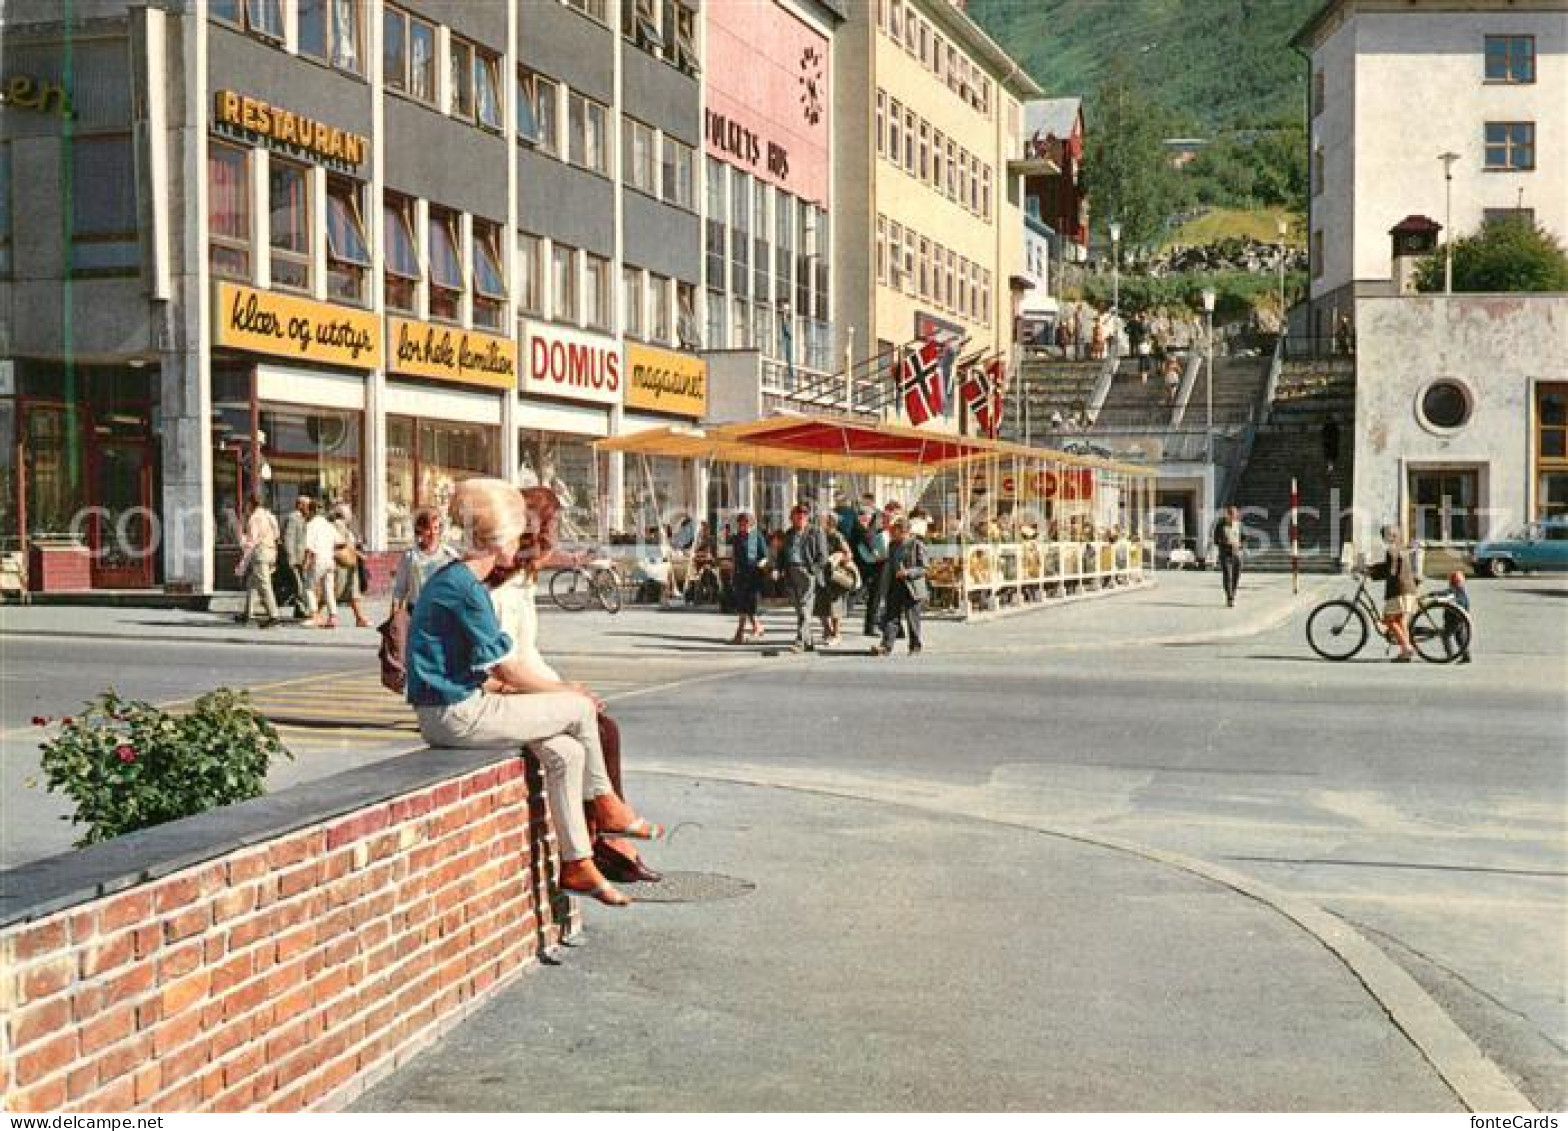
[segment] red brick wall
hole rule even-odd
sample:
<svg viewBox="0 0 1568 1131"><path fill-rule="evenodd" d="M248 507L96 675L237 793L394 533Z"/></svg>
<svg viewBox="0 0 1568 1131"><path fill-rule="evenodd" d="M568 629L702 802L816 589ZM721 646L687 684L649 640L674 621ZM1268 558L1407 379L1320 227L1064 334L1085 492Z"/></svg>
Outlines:
<svg viewBox="0 0 1568 1131"><path fill-rule="evenodd" d="M556 856L542 791L532 764L516 757L0 932L0 1006L6 1016L0 1059L0 1087L10 1111L287 1111L337 1107L422 1046L574 926L568 901L549 904L545 886Z"/></svg>

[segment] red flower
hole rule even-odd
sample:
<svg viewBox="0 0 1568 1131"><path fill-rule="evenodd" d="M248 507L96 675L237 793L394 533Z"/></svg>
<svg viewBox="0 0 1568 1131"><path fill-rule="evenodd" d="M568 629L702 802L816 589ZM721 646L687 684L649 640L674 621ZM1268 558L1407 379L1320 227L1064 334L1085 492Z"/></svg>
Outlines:
<svg viewBox="0 0 1568 1131"><path fill-rule="evenodd" d="M44 726L48 725L49 721L47 717L34 715L31 720L32 725L37 726Z"/></svg>
<svg viewBox="0 0 1568 1131"><path fill-rule="evenodd" d="M115 754L122 763L129 764L135 762L137 758L137 752L133 747L127 744L123 744L116 747Z"/></svg>

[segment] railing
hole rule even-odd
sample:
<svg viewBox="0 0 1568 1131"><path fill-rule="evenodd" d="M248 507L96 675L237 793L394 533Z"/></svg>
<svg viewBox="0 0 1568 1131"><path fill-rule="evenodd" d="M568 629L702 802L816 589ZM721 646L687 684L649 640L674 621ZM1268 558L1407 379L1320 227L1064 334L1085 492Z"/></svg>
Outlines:
<svg viewBox="0 0 1568 1131"><path fill-rule="evenodd" d="M885 395L885 382L879 378L858 373L852 375L847 383L843 373L789 365L776 358L762 357L762 394L769 405L827 412L846 412L858 415L876 416Z"/></svg>
<svg viewBox="0 0 1568 1131"><path fill-rule="evenodd" d="M1335 336L1290 336L1283 339L1283 356L1285 360L1311 360L1328 359L1353 360L1355 349L1354 334Z"/></svg>

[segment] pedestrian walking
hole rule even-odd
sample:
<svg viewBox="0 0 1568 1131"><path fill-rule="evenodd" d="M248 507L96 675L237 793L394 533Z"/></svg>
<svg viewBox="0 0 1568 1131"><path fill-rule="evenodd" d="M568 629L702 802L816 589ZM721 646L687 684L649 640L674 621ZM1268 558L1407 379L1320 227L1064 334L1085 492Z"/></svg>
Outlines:
<svg viewBox="0 0 1568 1131"><path fill-rule="evenodd" d="M1243 529L1236 505L1228 505L1214 525L1212 540L1217 550L1218 560L1227 607L1234 607L1241 571L1243 548Z"/></svg>
<svg viewBox="0 0 1568 1131"><path fill-rule="evenodd" d="M1073 321L1076 346L1075 359L1080 361L1084 360L1089 356L1093 335L1090 313L1086 308L1081 306L1076 309Z"/></svg>
<svg viewBox="0 0 1568 1131"><path fill-rule="evenodd" d="M825 515L822 525L827 544L827 559L823 581L815 597L813 612L821 622L825 645L840 644L842 621L847 613L847 598L859 587L860 581L849 542L839 531L837 515Z"/></svg>
<svg viewBox="0 0 1568 1131"><path fill-rule="evenodd" d="M482 581L498 564L515 560L528 520L519 490L500 479L468 479L456 486L450 517L461 526L468 549L461 559L441 569L426 585L411 620L407 654L407 701L415 708L423 738L434 747L511 748L528 744L543 770L550 812L559 842L560 887L616 907L631 901L607 881L593 860L593 837L583 811L586 803L603 835L657 840L665 830L641 817L616 794L608 775L597 720L599 701L582 685L546 679L513 657L514 641L503 631Z"/></svg>
<svg viewBox="0 0 1568 1131"><path fill-rule="evenodd" d="M1093 320L1090 345L1090 355L1093 360L1103 360L1106 352L1106 318L1101 315L1096 315Z"/></svg>
<svg viewBox="0 0 1568 1131"><path fill-rule="evenodd" d="M369 627L370 623L363 610L362 601L365 578L362 557L362 541L353 524L352 508L347 502L340 502L332 509L332 521L337 535L334 550L336 597L341 601L346 600L354 614L356 627Z"/></svg>
<svg viewBox="0 0 1568 1131"><path fill-rule="evenodd" d="M1381 532L1385 545L1385 559L1371 568L1367 573L1372 579L1385 581L1383 616L1385 630L1400 649L1392 662L1409 663L1414 655L1408 632L1408 617L1415 611L1418 587L1401 532L1397 526L1387 524Z"/></svg>
<svg viewBox="0 0 1568 1131"><path fill-rule="evenodd" d="M735 633L729 642L734 645L743 644L748 634L759 639L765 634L758 618L758 604L763 582L763 571L769 557L768 541L752 525L752 516L745 511L735 515L736 532L728 541L732 565L731 588L737 619Z"/></svg>
<svg viewBox="0 0 1568 1131"><path fill-rule="evenodd" d="M1070 320L1064 317L1057 320L1054 336L1055 344L1063 361L1068 360L1071 354L1074 338L1073 329Z"/></svg>
<svg viewBox="0 0 1568 1131"><path fill-rule="evenodd" d="M266 618L260 625L264 628L274 627L279 621L278 607L273 586L273 578L281 535L277 521L260 494L250 497L244 536L246 559L246 597L241 622L248 625L254 622L254 607L258 598Z"/></svg>
<svg viewBox="0 0 1568 1131"><path fill-rule="evenodd" d="M338 533L332 521L312 504L310 517L305 530L305 549L302 568L306 588L307 614L313 627L336 628L337 596L335 551L338 540Z"/></svg>
<svg viewBox="0 0 1568 1131"><path fill-rule="evenodd" d="M308 598L309 590L304 577L305 534L308 523L314 511L314 502L310 496L301 494L296 499L294 508L287 517L283 529L283 561L288 589L287 599L293 606L296 619L305 619L311 615Z"/></svg>
<svg viewBox="0 0 1568 1131"><path fill-rule="evenodd" d="M1463 664L1470 664L1473 641L1473 616L1464 572L1454 571L1448 576L1448 588L1445 595L1452 606L1470 615L1472 629L1469 639L1456 643L1455 638L1460 632L1462 618L1445 608L1442 637L1446 655L1452 656L1455 646L1464 648L1457 662Z"/></svg>
<svg viewBox="0 0 1568 1131"><path fill-rule="evenodd" d="M443 526L440 514L435 508L423 507L417 510L414 519L415 545L402 554L395 574L392 593L392 611L412 609L425 583L444 565L456 559L456 553L442 540Z"/></svg>
<svg viewBox="0 0 1568 1131"><path fill-rule="evenodd" d="M823 581L828 555L827 540L820 526L810 524L807 507L797 503L790 512L790 527L784 533L774 565L775 574L783 578L795 609L797 626L795 649L810 651L815 647L811 622L816 591Z"/></svg>
<svg viewBox="0 0 1568 1131"><path fill-rule="evenodd" d="M926 577L927 557L923 541L909 535L908 521L900 516L890 527L888 556L879 583L881 640L872 647L873 655L889 655L902 628L907 633L910 655L918 654L924 649L921 634L921 612L930 595Z"/></svg>
<svg viewBox="0 0 1568 1131"><path fill-rule="evenodd" d="M1167 406L1175 406L1181 381L1181 363L1179 358L1175 356L1168 356L1164 363L1163 379L1165 394L1165 402Z"/></svg>

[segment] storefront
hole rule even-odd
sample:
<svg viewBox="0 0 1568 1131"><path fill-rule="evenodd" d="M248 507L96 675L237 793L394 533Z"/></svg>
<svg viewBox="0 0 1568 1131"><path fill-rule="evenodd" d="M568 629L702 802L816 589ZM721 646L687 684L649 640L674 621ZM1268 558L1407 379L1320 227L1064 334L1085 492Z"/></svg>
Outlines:
<svg viewBox="0 0 1568 1131"><path fill-rule="evenodd" d="M518 480L521 485L550 485L562 502L562 534L567 540L596 541L607 539L621 529L612 519L612 500L618 496L618 462L596 454L593 443L611 434L612 417L620 412L623 396L624 360L621 342L614 338L547 323L521 319L517 422Z"/></svg>
<svg viewBox="0 0 1568 1131"><path fill-rule="evenodd" d="M693 424L705 417L708 407L708 363L693 355L628 341L626 348L627 385L620 434L625 435L680 424ZM625 510L620 529L640 535L644 541L657 541L662 527L667 535L679 530L683 524L700 522L709 513L712 494L706 466L692 461L652 456L629 459L625 472Z"/></svg>

